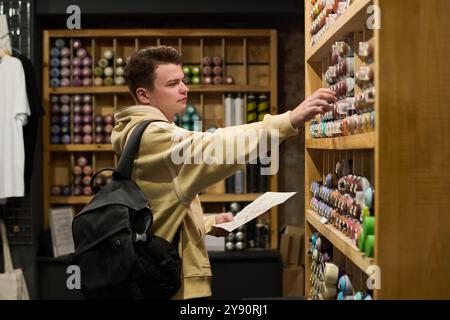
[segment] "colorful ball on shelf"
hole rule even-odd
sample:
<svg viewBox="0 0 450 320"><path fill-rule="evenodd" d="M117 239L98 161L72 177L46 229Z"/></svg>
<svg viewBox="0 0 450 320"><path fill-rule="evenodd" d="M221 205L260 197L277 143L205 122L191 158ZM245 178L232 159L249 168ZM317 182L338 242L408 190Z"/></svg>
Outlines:
<svg viewBox="0 0 450 320"><path fill-rule="evenodd" d="M192 75L197 76L199 76L201 72L200 67L196 66L193 66L191 69L191 71Z"/></svg>
<svg viewBox="0 0 450 320"><path fill-rule="evenodd" d="M77 114L81 113L82 109L82 106L79 104L74 104L73 107L73 113L75 114Z"/></svg>
<svg viewBox="0 0 450 320"><path fill-rule="evenodd" d="M109 63L107 59L103 58L101 58L100 60L99 58L98 65L98 66L102 68L106 68L107 67Z"/></svg>
<svg viewBox="0 0 450 320"><path fill-rule="evenodd" d="M189 66L183 66L182 70L184 74L186 77L190 75L191 74L191 70Z"/></svg>
<svg viewBox="0 0 450 320"><path fill-rule="evenodd" d="M77 39L73 40L72 46L74 50L76 50L82 47L82 43L80 39Z"/></svg>
<svg viewBox="0 0 450 320"><path fill-rule="evenodd" d="M63 124L69 125L70 123L70 115L64 115L60 117L60 123Z"/></svg>
<svg viewBox="0 0 450 320"><path fill-rule="evenodd" d="M82 66L82 62L81 58L77 57L74 57L72 60L72 66L75 67L80 67Z"/></svg>
<svg viewBox="0 0 450 320"><path fill-rule="evenodd" d="M70 114L70 106L67 104L63 104L62 106L61 104L60 112L63 114Z"/></svg>
<svg viewBox="0 0 450 320"><path fill-rule="evenodd" d="M105 116L104 116L103 120L105 123L106 124L113 124L114 122L114 116L112 115L107 115Z"/></svg>
<svg viewBox="0 0 450 320"><path fill-rule="evenodd" d="M77 185L76 184L73 188L73 195L76 196L81 196L83 192L83 190L81 186Z"/></svg>
<svg viewBox="0 0 450 320"><path fill-rule="evenodd" d="M222 58L218 56L214 56L212 60L213 64L217 66L217 65L221 65L222 63Z"/></svg>
<svg viewBox="0 0 450 320"><path fill-rule="evenodd" d="M110 86L114 85L114 79L111 77L106 77L104 80L104 85L106 86Z"/></svg>
<svg viewBox="0 0 450 320"><path fill-rule="evenodd" d="M64 47L66 43L64 39L63 38L60 38L56 39L54 43L55 47L59 48L63 48Z"/></svg>
<svg viewBox="0 0 450 320"><path fill-rule="evenodd" d="M82 173L82 167L78 165L75 165L72 170L73 175L76 176L80 176Z"/></svg>
<svg viewBox="0 0 450 320"><path fill-rule="evenodd" d="M60 76L60 69L56 67L52 67L54 68L51 68L50 72L50 76L53 78L56 78Z"/></svg>
<svg viewBox="0 0 450 320"><path fill-rule="evenodd" d="M61 131L59 131L63 134L68 134L70 131L70 126L68 125L62 125L61 127Z"/></svg>
<svg viewBox="0 0 450 320"><path fill-rule="evenodd" d="M61 187L59 186L52 186L51 189L51 195L56 196L60 195L61 193Z"/></svg>
<svg viewBox="0 0 450 320"><path fill-rule="evenodd" d="M84 114L88 114L92 113L92 105L90 103L86 103L85 104L84 103L82 107L82 111Z"/></svg>
<svg viewBox="0 0 450 320"><path fill-rule="evenodd" d="M113 130L113 126L110 124L106 124L103 128L103 132L106 134L111 134L112 130Z"/></svg>
<svg viewBox="0 0 450 320"><path fill-rule="evenodd" d="M192 84L196 84L194 85L200 84L201 80L199 76L193 76L191 79Z"/></svg>
<svg viewBox="0 0 450 320"><path fill-rule="evenodd" d="M85 77L90 77L92 75L91 68L89 67L83 67L82 72L82 76Z"/></svg>
<svg viewBox="0 0 450 320"><path fill-rule="evenodd" d="M80 175L74 176L73 180L73 184L76 185L80 186L82 185L82 181L83 177L80 173Z"/></svg>
<svg viewBox="0 0 450 320"><path fill-rule="evenodd" d="M102 77L104 73L104 69L101 67L95 67L94 70L94 75L97 77Z"/></svg>
<svg viewBox="0 0 450 320"><path fill-rule="evenodd" d="M69 67L70 65L70 59L66 58L62 58L60 61L60 66L63 67Z"/></svg>
<svg viewBox="0 0 450 320"><path fill-rule="evenodd" d="M80 48L76 50L76 56L80 58L83 58L87 56L87 52L86 49L82 48Z"/></svg>
<svg viewBox="0 0 450 320"><path fill-rule="evenodd" d="M88 134L87 134L83 136L83 144L92 144L93 140L93 139L92 135Z"/></svg>
<svg viewBox="0 0 450 320"><path fill-rule="evenodd" d="M102 144L104 142L104 138L101 134L97 134L95 137L95 143L98 144Z"/></svg>
<svg viewBox="0 0 450 320"><path fill-rule="evenodd" d="M105 50L103 54L103 57L108 60L110 60L114 57L114 53L113 50L107 49L109 50Z"/></svg>
<svg viewBox="0 0 450 320"><path fill-rule="evenodd" d="M220 66L215 66L213 69L213 74L217 76L218 76L222 75L222 67Z"/></svg>
<svg viewBox="0 0 450 320"><path fill-rule="evenodd" d="M62 47L64 48L61 48L60 52L60 56L63 57L69 57L70 55L70 49L66 47Z"/></svg>
<svg viewBox="0 0 450 320"><path fill-rule="evenodd" d="M74 104L79 104L81 101L81 95L77 94L72 96L72 100Z"/></svg>
<svg viewBox="0 0 450 320"><path fill-rule="evenodd" d="M103 127L101 125L97 125L95 128L95 133L99 134L103 133Z"/></svg>
<svg viewBox="0 0 450 320"><path fill-rule="evenodd" d="M74 77L72 80L72 85L76 87L78 87L82 86L83 82L81 78L79 77Z"/></svg>
<svg viewBox="0 0 450 320"><path fill-rule="evenodd" d="M60 116L56 115L52 115L51 118L51 122L52 124L56 124L60 123Z"/></svg>
<svg viewBox="0 0 450 320"><path fill-rule="evenodd" d="M58 58L52 58L50 61L51 68L52 67L60 67L60 61L62 61Z"/></svg>
<svg viewBox="0 0 450 320"><path fill-rule="evenodd" d="M208 84L212 84L212 78L210 76L207 76L203 77L203 84L210 85Z"/></svg>
<svg viewBox="0 0 450 320"><path fill-rule="evenodd" d="M113 68L111 67L106 67L103 71L105 76L109 77L113 76L114 72Z"/></svg>
<svg viewBox="0 0 450 320"><path fill-rule="evenodd" d="M116 66L123 66L125 63L124 59L122 57L118 57L116 60Z"/></svg>
<svg viewBox="0 0 450 320"><path fill-rule="evenodd" d="M117 76L119 77L116 77L114 83L115 81L115 85L125 85L125 78L121 76Z"/></svg>
<svg viewBox="0 0 450 320"><path fill-rule="evenodd" d="M203 60L203 65L208 66L212 64L212 60L210 56L204 56L202 62Z"/></svg>
<svg viewBox="0 0 450 320"><path fill-rule="evenodd" d="M55 104L57 103L51 105L51 113L54 114L58 114L60 112L60 108L59 104Z"/></svg>
<svg viewBox="0 0 450 320"><path fill-rule="evenodd" d="M86 157L84 156L82 156L77 159L77 164L82 167L86 166L88 163L88 161Z"/></svg>
<svg viewBox="0 0 450 320"><path fill-rule="evenodd" d="M68 78L62 78L60 84L63 88L64 87L70 86L70 79Z"/></svg>
<svg viewBox="0 0 450 320"><path fill-rule="evenodd" d="M103 84L103 78L101 77L95 77L94 80L94 86L102 86Z"/></svg>
<svg viewBox="0 0 450 320"><path fill-rule="evenodd" d="M123 76L124 74L124 68L122 67L116 67L115 74L118 76Z"/></svg>
<svg viewBox="0 0 450 320"><path fill-rule="evenodd" d="M209 76L212 75L213 70L211 66L207 66L203 67L203 73L205 76Z"/></svg>
<svg viewBox="0 0 450 320"><path fill-rule="evenodd" d="M91 134L92 132L92 125L86 124L84 126L83 124L82 131L85 134Z"/></svg>
<svg viewBox="0 0 450 320"><path fill-rule="evenodd" d="M81 144L82 142L82 136L79 134L74 134L73 139L73 143L76 144ZM81 132L81 128L80 126L80 130Z"/></svg>
<svg viewBox="0 0 450 320"><path fill-rule="evenodd" d="M71 190L70 186L63 186L61 189L61 194L65 196L67 196L71 194Z"/></svg>
<svg viewBox="0 0 450 320"><path fill-rule="evenodd" d="M92 103L92 96L88 94L84 94L86 95L83 95L82 99L83 103Z"/></svg>
<svg viewBox="0 0 450 320"><path fill-rule="evenodd" d="M59 87L60 85L60 80L57 78L52 78L50 81L50 86L53 87Z"/></svg>
<svg viewBox="0 0 450 320"><path fill-rule="evenodd" d="M56 124L55 124L51 126L51 130L50 130L52 134L56 135L60 133L61 131L61 126Z"/></svg>
<svg viewBox="0 0 450 320"><path fill-rule="evenodd" d="M70 69L68 67L64 67L60 69L60 76L64 78L69 78L70 76Z"/></svg>
<svg viewBox="0 0 450 320"><path fill-rule="evenodd" d="M90 186L85 186L83 189L83 194L87 196L92 195L92 191Z"/></svg>
<svg viewBox="0 0 450 320"><path fill-rule="evenodd" d="M55 47L54 47L52 48L51 48L50 52L50 56L53 58L58 58L60 55L60 49Z"/></svg>
<svg viewBox="0 0 450 320"><path fill-rule="evenodd" d="M217 85L222 84L222 77L220 76L215 76L213 79L214 84Z"/></svg>
<svg viewBox="0 0 450 320"><path fill-rule="evenodd" d="M64 144L69 144L71 143L71 139L70 134L64 134L61 138L61 142Z"/></svg>
<svg viewBox="0 0 450 320"><path fill-rule="evenodd" d="M230 76L227 76L225 79L225 84L234 84L234 78Z"/></svg>
<svg viewBox="0 0 450 320"><path fill-rule="evenodd" d="M82 60L82 65L85 67L91 67L92 63L92 58L88 57L84 57Z"/></svg>
<svg viewBox="0 0 450 320"><path fill-rule="evenodd" d="M61 139L59 135L52 135L51 138L51 143L53 144L57 144L61 143Z"/></svg>
<svg viewBox="0 0 450 320"><path fill-rule="evenodd" d="M92 174L93 172L93 170L91 166L87 165L84 167L83 167L82 171L84 175L88 176Z"/></svg>
<svg viewBox="0 0 450 320"><path fill-rule="evenodd" d="M92 85L92 81L91 78L84 78L82 81L82 85L85 86L90 86Z"/></svg>
<svg viewBox="0 0 450 320"><path fill-rule="evenodd" d="M97 125L103 123L103 117L100 115L96 115L95 118L95 122Z"/></svg>
<svg viewBox="0 0 450 320"><path fill-rule="evenodd" d="M92 122L92 115L90 114L84 114L82 118L82 120L84 124L89 124L89 126Z"/></svg>

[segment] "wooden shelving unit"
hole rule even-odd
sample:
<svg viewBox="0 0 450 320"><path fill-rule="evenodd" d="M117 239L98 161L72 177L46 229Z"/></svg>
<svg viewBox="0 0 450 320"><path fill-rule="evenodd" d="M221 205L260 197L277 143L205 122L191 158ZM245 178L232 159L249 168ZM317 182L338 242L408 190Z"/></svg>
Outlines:
<svg viewBox="0 0 450 320"><path fill-rule="evenodd" d="M450 120L450 111L448 104L450 92L446 89L450 84L448 59L442 58L450 56L450 48L447 44L450 34L450 2L443 0L428 1L425 6L423 1L361 0L352 0L350 6L322 36L315 45L311 47L310 24L311 1L305 0L305 69L306 97L325 85L324 72L328 66L332 43L352 36L355 43L375 39L374 68L376 127L374 132L324 139L309 139L309 125L306 126L305 171L305 228L307 240L314 232L318 232L332 244L336 263L350 273L359 290L366 290L367 268L372 265L380 268L381 288L373 290L373 299L450 299L450 275L448 271L450 246L450 190L449 185L450 133L446 129ZM353 159L354 174L368 177L375 191L374 213L375 219L375 254L373 259L368 258L340 231L330 224L322 224L320 216L310 209L311 195L309 191L312 182L322 180L332 169L336 161L342 159ZM381 14L381 29L369 30L366 23L370 18L367 8L373 4ZM305 262L305 273L306 295L310 293L311 257L306 253ZM355 69L362 62L355 57Z"/></svg>
<svg viewBox="0 0 450 320"><path fill-rule="evenodd" d="M50 109L52 96L88 94L93 96L94 115L99 114L104 115L113 113L122 107L134 104L125 85L110 86L58 87L50 87L50 49L55 39L62 38L72 45L74 39L81 39L93 59L93 67L105 50L110 49L118 56L125 58L138 49L152 45L169 45L181 50L184 65L201 65L202 58L206 55L223 57L224 77L228 75L235 77L235 84L227 85L189 85L189 103L194 104L201 116L204 131L209 125L224 126L224 100L227 93L241 93L245 103L249 94L266 94L269 98L270 113L277 114L277 34L275 30L263 29L122 29L86 29L77 31L59 30L45 30L43 34L43 101L46 111L43 128L44 170L43 174L44 212L44 227L48 228L48 211L52 206L71 205L77 210L90 201L91 196L51 196L51 185L71 185L73 179L71 169L78 155L87 155L91 158L94 172L106 168L112 168L117 164L118 158L113 152L110 144L50 144L51 113ZM238 194L224 194L224 188L203 191L200 197L201 201L217 208L222 204L224 210L227 203L234 202L251 202L261 195L260 193ZM278 218L277 209L273 208L266 217L270 222L270 249L276 249L278 245ZM277 191L278 179L273 175L270 179L270 191Z"/></svg>

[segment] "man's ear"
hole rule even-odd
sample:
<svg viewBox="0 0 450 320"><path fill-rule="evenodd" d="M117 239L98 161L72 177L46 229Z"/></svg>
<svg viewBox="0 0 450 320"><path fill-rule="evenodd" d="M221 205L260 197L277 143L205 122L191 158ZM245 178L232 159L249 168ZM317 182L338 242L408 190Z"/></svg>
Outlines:
<svg viewBox="0 0 450 320"><path fill-rule="evenodd" d="M151 104L148 90L140 87L138 88L137 88L135 93L137 99L140 104L149 105Z"/></svg>

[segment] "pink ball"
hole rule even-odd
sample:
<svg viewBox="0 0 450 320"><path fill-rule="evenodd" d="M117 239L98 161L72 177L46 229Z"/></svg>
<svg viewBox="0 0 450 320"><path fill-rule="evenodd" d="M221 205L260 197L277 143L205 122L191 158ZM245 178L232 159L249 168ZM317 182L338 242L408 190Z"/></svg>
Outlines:
<svg viewBox="0 0 450 320"><path fill-rule="evenodd" d="M91 176L84 176L82 180L83 184L85 185L89 185L89 184L91 180Z"/></svg>
<svg viewBox="0 0 450 320"><path fill-rule="evenodd" d="M87 196L92 195L92 191L90 186L85 186L83 189L83 194Z"/></svg>
<svg viewBox="0 0 450 320"><path fill-rule="evenodd" d="M92 105L88 103L85 103L82 108L82 112L86 114L91 114L92 112Z"/></svg>
<svg viewBox="0 0 450 320"><path fill-rule="evenodd" d="M213 69L213 74L217 76L218 76L222 75L222 67L220 66L215 66Z"/></svg>
<svg viewBox="0 0 450 320"><path fill-rule="evenodd" d="M203 83L206 84L211 84L212 82L212 78L208 76L204 76L206 77L203 77Z"/></svg>
<svg viewBox="0 0 450 320"><path fill-rule="evenodd" d="M91 68L87 67L83 67L82 72L82 76L85 77L90 77L92 73L91 70Z"/></svg>
<svg viewBox="0 0 450 320"><path fill-rule="evenodd" d="M68 95L62 95L60 98L61 103L65 104L69 104L70 102L70 96Z"/></svg>
<svg viewBox="0 0 450 320"><path fill-rule="evenodd" d="M81 128L79 132L78 129L75 129L76 126L80 127L80 122L81 124L82 119L81 115L77 113L78 114L74 114L73 118L74 126L74 133L79 133L81 130Z"/></svg>
<svg viewBox="0 0 450 320"><path fill-rule="evenodd" d="M69 57L70 55L70 49L66 47L62 48L60 51L60 55L63 57Z"/></svg>
<svg viewBox="0 0 450 320"><path fill-rule="evenodd" d="M76 176L80 176L82 173L82 167L78 165L77 165L73 167L73 174Z"/></svg>
<svg viewBox="0 0 450 320"><path fill-rule="evenodd" d="M54 114L58 114L60 111L60 106L57 104L52 104L51 109L51 113Z"/></svg>
<svg viewBox="0 0 450 320"><path fill-rule="evenodd" d="M51 194L55 196L57 196L61 194L61 190L60 186L52 186L51 189Z"/></svg>
<svg viewBox="0 0 450 320"><path fill-rule="evenodd" d="M82 167L86 166L88 163L88 161L86 157L84 156L82 156L77 159L77 164Z"/></svg>
<svg viewBox="0 0 450 320"><path fill-rule="evenodd" d="M69 67L70 65L70 59L66 58L62 58L60 61L60 66L63 67Z"/></svg>
<svg viewBox="0 0 450 320"><path fill-rule="evenodd" d="M212 60L210 56L204 56L203 59L203 64L206 66L208 66L212 64Z"/></svg>
<svg viewBox="0 0 450 320"><path fill-rule="evenodd" d="M73 103L75 104L79 104L81 101L81 95L77 94L75 95L73 95Z"/></svg>
<svg viewBox="0 0 450 320"><path fill-rule="evenodd" d="M86 57L82 59L82 65L86 67L90 67L92 64L92 59L90 57Z"/></svg>
<svg viewBox="0 0 450 320"><path fill-rule="evenodd" d="M92 122L92 116L89 114L84 114L82 120L83 118L83 123L85 124L89 124L89 126Z"/></svg>
<svg viewBox="0 0 450 320"><path fill-rule="evenodd" d="M83 82L80 77L74 77L72 80L72 84L74 87L78 87L82 86Z"/></svg>
<svg viewBox="0 0 450 320"><path fill-rule="evenodd" d="M61 85L62 87L66 87L70 86L70 79L68 78L62 78L61 81Z"/></svg>
<svg viewBox="0 0 450 320"><path fill-rule="evenodd" d="M104 115L104 120L105 124L113 124L114 122L114 116L112 115L106 115L105 117Z"/></svg>
<svg viewBox="0 0 450 320"><path fill-rule="evenodd" d="M63 104L61 107L60 112L63 114L70 114L70 106L67 104Z"/></svg>
<svg viewBox="0 0 450 320"><path fill-rule="evenodd" d="M75 67L80 67L82 64L82 60L80 58L76 57L75 56L72 60L72 66Z"/></svg>
<svg viewBox="0 0 450 320"><path fill-rule="evenodd" d="M214 84L219 85L217 84L222 84L222 77L220 76L215 76L213 80Z"/></svg>
<svg viewBox="0 0 450 320"><path fill-rule="evenodd" d="M73 49L76 49L74 50L81 48L82 44L81 40L77 39L76 38L73 42Z"/></svg>
<svg viewBox="0 0 450 320"><path fill-rule="evenodd" d="M80 77L82 72L80 68L79 67L75 67L74 69L73 67L72 74L75 77Z"/></svg>
<svg viewBox="0 0 450 320"><path fill-rule="evenodd" d="M112 130L113 130L113 126L110 124L108 124L104 126L103 129L104 133L107 134L111 134Z"/></svg>
<svg viewBox="0 0 450 320"><path fill-rule="evenodd" d="M207 66L203 67L203 74L206 76L210 76L212 74L212 70L211 66Z"/></svg>
<svg viewBox="0 0 450 320"><path fill-rule="evenodd" d="M79 176L75 176L73 181L74 185L79 186L83 183L82 182L83 177L81 175Z"/></svg>
<svg viewBox="0 0 450 320"><path fill-rule="evenodd" d="M214 56L212 60L214 65L221 65L222 61L221 57L217 56Z"/></svg>
<svg viewBox="0 0 450 320"><path fill-rule="evenodd" d="M92 125L86 124L85 124L82 129L82 132L87 135L92 133ZM84 138L83 136L83 140L84 142ZM87 142L89 143L93 142L91 141L92 142Z"/></svg>
<svg viewBox="0 0 450 320"><path fill-rule="evenodd" d="M87 134L83 136L83 143L86 144L92 144L93 140L92 135L88 134Z"/></svg>
<svg viewBox="0 0 450 320"><path fill-rule="evenodd" d="M104 142L104 138L101 134L97 134L95 138L95 143L98 144L102 144Z"/></svg>
<svg viewBox="0 0 450 320"><path fill-rule="evenodd" d="M233 77L229 76L228 75L225 79L225 83L228 84L233 84L234 82L234 81Z"/></svg>
<svg viewBox="0 0 450 320"><path fill-rule="evenodd" d="M61 77L66 78L70 77L70 69L66 67L65 67L61 69L60 74Z"/></svg>
<svg viewBox="0 0 450 320"><path fill-rule="evenodd" d="M82 171L85 176L89 176L91 175L93 171L91 166L88 165L84 167Z"/></svg>
<svg viewBox="0 0 450 320"><path fill-rule="evenodd" d="M80 58L83 58L87 56L87 52L86 49L82 48L80 48L76 50L76 56Z"/></svg>

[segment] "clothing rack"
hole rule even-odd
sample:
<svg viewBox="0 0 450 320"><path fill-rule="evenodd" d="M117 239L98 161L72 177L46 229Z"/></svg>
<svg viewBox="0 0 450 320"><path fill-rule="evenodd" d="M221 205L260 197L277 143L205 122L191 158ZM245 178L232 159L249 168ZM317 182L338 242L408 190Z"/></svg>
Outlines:
<svg viewBox="0 0 450 320"><path fill-rule="evenodd" d="M11 0L9 1L0 1L0 15L6 15L7 17L9 31L13 50L16 50L31 59L31 1L23 1Z"/></svg>

